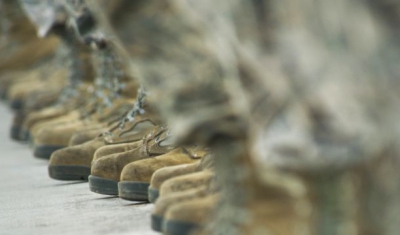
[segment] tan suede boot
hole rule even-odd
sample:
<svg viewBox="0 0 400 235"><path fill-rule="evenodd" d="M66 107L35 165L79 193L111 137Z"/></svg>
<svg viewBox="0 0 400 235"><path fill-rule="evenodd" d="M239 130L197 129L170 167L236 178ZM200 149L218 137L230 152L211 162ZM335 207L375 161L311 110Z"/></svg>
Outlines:
<svg viewBox="0 0 400 235"><path fill-rule="evenodd" d="M6 100L8 95L8 90L11 85L12 87L12 84L22 78L26 78L30 71L8 71L10 72L5 72L1 74L0 79L0 98Z"/></svg>
<svg viewBox="0 0 400 235"><path fill-rule="evenodd" d="M166 193L157 200L153 211L151 217L151 225L154 230L161 232L165 214L169 208L175 204L182 202L199 198L203 198L216 193L219 191L219 187L215 184L215 179L210 179L212 180L204 181L192 187L182 188L182 190Z"/></svg>
<svg viewBox="0 0 400 235"><path fill-rule="evenodd" d="M231 212L227 211L225 213L244 213L242 218L241 214L236 215L244 221L237 222L246 224L246 218L252 218L252 223L242 227L242 234L268 234L273 231L277 234L295 234L296 231L303 235L304 229L308 229L309 213L309 202L306 197L306 188L299 179L292 176L287 176L272 169L266 169L263 179L263 183L250 182L252 190L247 192L246 195L234 195L237 197L246 197L251 194L252 202L246 205L248 210L238 211L233 207ZM152 228L158 231L162 230L166 234L192 234L196 230L200 230L199 234L208 234L208 230L203 230L206 225L212 221L217 199L213 202L206 200L204 196L204 185L209 185L213 183L214 178L212 173L210 180L204 180L208 177L198 177L201 172L171 178L164 182L161 187L161 195L156 203L152 216ZM251 213L251 217L246 217L247 213ZM184 206L179 206L182 200ZM198 180L203 178L203 182ZM161 224L165 225L161 229ZM177 213L179 209L181 214ZM204 212L202 208L206 209Z"/></svg>
<svg viewBox="0 0 400 235"><path fill-rule="evenodd" d="M51 106L53 107L48 107L41 110L35 111L29 114L22 124L22 131L26 136L30 136L30 131L33 127L36 124L40 122L46 121L50 121L62 116L67 115L69 115L69 110L62 106ZM74 113L76 114L76 119L77 117L78 119L79 115L76 110Z"/></svg>
<svg viewBox="0 0 400 235"><path fill-rule="evenodd" d="M39 78L29 80L21 79L20 78L20 82L16 82L11 86L9 87L7 97L9 101L10 107L14 110L19 110L25 107L25 104L29 96L30 98L32 94L44 92L51 90L55 90L57 93L61 93L62 88L66 85L66 71L63 69L54 72L54 77L43 78L43 73L46 73L48 71L42 71L39 67L37 74L34 74ZM47 68L42 70L48 70Z"/></svg>
<svg viewBox="0 0 400 235"><path fill-rule="evenodd" d="M114 120L117 116L121 117L125 113L131 108L132 100L128 99L115 104L113 107L103 113L103 115L97 115L90 119L80 120L66 124L45 126L41 127L33 136L35 148L34 151L34 155L39 158L50 158L51 154L55 151L59 149L67 147L69 143L70 139L76 132L85 128L97 128L106 127L108 121Z"/></svg>
<svg viewBox="0 0 400 235"><path fill-rule="evenodd" d="M69 147L79 145L94 139L100 135L108 130L108 128L106 127L97 127L93 128L89 128L75 132L71 137L68 145Z"/></svg>
<svg viewBox="0 0 400 235"><path fill-rule="evenodd" d="M10 133L11 138L15 140L22 141L28 141L27 135L22 133L22 126L24 122L30 113L55 105L62 90L51 89L44 92L42 91L37 93L29 94L24 104L24 108L15 112Z"/></svg>
<svg viewBox="0 0 400 235"><path fill-rule="evenodd" d="M180 192L172 193L166 196L162 197L155 203L154 208L151 215L151 228L156 231L162 232L162 227L165 215L169 208L177 204L195 199L203 198L209 196L210 194L209 186L205 185L204 186L200 186L196 188L190 189Z"/></svg>
<svg viewBox="0 0 400 235"><path fill-rule="evenodd" d="M38 65L39 62L43 62L47 59L55 52L55 48L59 45L59 41L55 37L51 37L44 39L40 39L34 36L30 38L28 42L24 45L20 47L20 50L18 50L7 58L6 60L0 62L0 72L2 73L10 71L17 71L26 70L33 67ZM31 23L26 23L29 25Z"/></svg>
<svg viewBox="0 0 400 235"><path fill-rule="evenodd" d="M135 114L132 120L130 114L123 118L123 122L116 124L108 131L103 133L94 139L79 145L71 146L57 151L53 153L50 159L49 170L49 174L51 178L61 180L74 180L87 179L90 174L91 164L96 150L107 145L116 145L124 143L129 145L131 149L135 149L141 142L137 142L140 140L150 131L151 126L155 126L157 121L153 121L156 119L154 113L149 110L145 112ZM147 125L150 123L154 123L151 125Z"/></svg>
<svg viewBox="0 0 400 235"><path fill-rule="evenodd" d="M156 157L132 162L125 166L121 172L120 181L118 185L119 193L119 197L124 199L137 201L140 200L148 200L148 187L149 187L151 178L155 171L164 167L198 162L207 152L204 148L196 147L182 147L173 151Z"/></svg>
<svg viewBox="0 0 400 235"><path fill-rule="evenodd" d="M51 156L48 168L49 176L54 179L61 180L87 180L90 173L90 166L92 159L93 154L96 149L104 145L102 138L97 138L80 145L73 146L55 151Z"/></svg>
<svg viewBox="0 0 400 235"><path fill-rule="evenodd" d="M213 194L208 196L194 199L186 201L176 203L169 207L165 214L165 215L162 227L163 234L184 235L189 235L194 231L206 225L210 217L213 213L214 209L219 201L220 194Z"/></svg>
<svg viewBox="0 0 400 235"><path fill-rule="evenodd" d="M71 137L68 146L74 146L79 145L94 139L109 131L111 127L118 126L120 122L120 118L113 120L115 118L111 117L109 122L105 123L103 125L91 127L89 124L89 127L83 129L76 132Z"/></svg>
<svg viewBox="0 0 400 235"><path fill-rule="evenodd" d="M12 53L3 60L0 60L0 73L6 74L10 72L19 71L29 71L29 70L42 65L44 63L49 62L49 61L59 45L59 41L56 37L52 36L47 38L39 38L35 35L31 35L33 36L25 39L29 41L23 45L19 46L19 50L15 50L15 53ZM0 81L7 89L7 86L9 81L1 79ZM29 22L27 25L31 25Z"/></svg>
<svg viewBox="0 0 400 235"><path fill-rule="evenodd" d="M40 112L32 114L32 117L28 117L26 121L23 126L24 130L29 129L30 134L32 137L36 135L39 129L45 126L50 126L68 123L68 122L95 123L104 123L118 121L121 117L131 106L130 102L134 102L130 98L126 99L122 98L115 101L111 107L101 107L101 103L100 99L97 99L92 102L90 102L83 108L75 108L80 105L74 102L74 98L72 104L70 102L66 105L61 105L54 108L51 107ZM63 111L65 114L60 116L52 117L58 113ZM88 87L87 89L92 89L92 87ZM88 99L89 99L89 96L84 96ZM85 89L85 86L81 87Z"/></svg>
<svg viewBox="0 0 400 235"><path fill-rule="evenodd" d="M146 135L143 139L141 144L136 148L132 150L103 157L93 162L91 172L89 179L90 190L97 193L109 195L118 195L118 183L120 179L120 175L123 168L128 164L132 162L157 156L164 154L176 148L169 143L170 139L169 133L167 128L160 126L153 128L153 131Z"/></svg>
<svg viewBox="0 0 400 235"><path fill-rule="evenodd" d="M67 98L58 104L57 103L54 107L50 107L29 115L24 123L23 128L24 131L28 132L31 136L35 136L35 133L41 128L45 126L49 126L63 124L71 122L80 121L86 121L90 122L97 109L99 108L101 101L100 99L94 99L93 94L95 88L89 84L84 84L80 86L78 93L79 97L76 97ZM81 102L78 100L83 99L79 96L82 96L87 101Z"/></svg>
<svg viewBox="0 0 400 235"><path fill-rule="evenodd" d="M69 147L55 151L51 156L48 169L50 177L54 179L61 180L88 180L91 170L91 165L93 158L94 152L99 148L105 145L103 138L100 137L93 140L83 143L84 144ZM140 142L141 141L132 142L133 145L139 146Z"/></svg>
<svg viewBox="0 0 400 235"><path fill-rule="evenodd" d="M93 161L95 161L100 158L110 155L120 153L126 152L134 149L138 147L137 140L136 142L128 143L111 144L103 146L96 150L95 155L94 153Z"/></svg>
<svg viewBox="0 0 400 235"><path fill-rule="evenodd" d="M7 95L7 99L9 103L10 108L14 110L19 110L24 108L27 98L31 95L35 93L41 92L45 92L48 90L55 89L60 92L65 83L65 76L62 75L52 81L48 78L43 78L43 74L47 72L48 68L44 69L38 68L35 70L24 79L23 78L15 80L13 83L8 89ZM64 72L63 70L59 72Z"/></svg>
<svg viewBox="0 0 400 235"><path fill-rule="evenodd" d="M33 135L34 151L34 156L38 158L49 159L52 153L57 150L62 149L68 146L71 136L78 131L87 128L93 128L102 127L102 125L98 123L94 123L81 121L74 121L66 123L55 125L45 126L41 128Z"/></svg>
<svg viewBox="0 0 400 235"><path fill-rule="evenodd" d="M29 95L24 103L24 108L27 112L26 113L28 114L34 111L40 110L47 107L50 107L56 104L58 99L61 94L62 90L62 87L56 86L52 87L50 87L50 89L43 90L30 94Z"/></svg>
<svg viewBox="0 0 400 235"><path fill-rule="evenodd" d="M183 192L183 191L191 189L210 184L214 179L215 178L215 174L216 173L211 170L206 170L198 172L197 172L175 177L167 180L161 185L160 190L160 198L177 192Z"/></svg>
<svg viewBox="0 0 400 235"><path fill-rule="evenodd" d="M66 111L62 106L60 109L56 108L51 108L43 110L43 112L33 113L33 119L29 119L26 121L33 121L33 126L28 129L23 129L24 133L29 137L32 145L34 145L34 138L38 133L41 128L52 126L62 125L67 123L71 123L79 120L81 115L79 110ZM47 114L48 115L53 117L48 118Z"/></svg>
<svg viewBox="0 0 400 235"><path fill-rule="evenodd" d="M21 50L18 51L12 55L8 56L6 60L0 62L0 93L2 98L7 98L9 89L17 80L22 79L28 74L32 72L32 69L38 66L38 63L46 63L51 56L54 52L59 43L57 39L53 37L44 40L38 39L32 35L31 40L24 46L20 46ZM33 57L32 52L37 52ZM26 23L29 25L31 23Z"/></svg>
<svg viewBox="0 0 400 235"><path fill-rule="evenodd" d="M62 123L67 121L78 120L82 115L82 110L78 108L83 105L86 99L92 94L92 90L93 86L91 84L87 84L83 83L77 88L78 96L70 98L53 106L29 113L27 117L23 121L21 129L21 138L27 140L34 135L35 129L39 129L43 125L57 122ZM86 107L83 110L84 110L88 107Z"/></svg>
<svg viewBox="0 0 400 235"><path fill-rule="evenodd" d="M203 171L201 170L212 169L213 165L212 160L212 153L207 153L201 160L194 163L177 165L178 166L172 166L164 167L155 171L151 178L151 179L148 191L148 198L150 202L154 203L159 196L159 190L163 182L167 181L169 179L183 175L187 175L188 174Z"/></svg>

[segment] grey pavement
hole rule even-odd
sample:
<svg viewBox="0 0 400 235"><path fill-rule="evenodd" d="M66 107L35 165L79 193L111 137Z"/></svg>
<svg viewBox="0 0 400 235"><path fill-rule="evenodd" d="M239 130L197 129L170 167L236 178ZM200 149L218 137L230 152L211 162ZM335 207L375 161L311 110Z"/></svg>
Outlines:
<svg viewBox="0 0 400 235"><path fill-rule="evenodd" d="M49 178L47 172L47 162L33 157L32 152L27 145L11 141L8 136L12 117L11 113L4 104L0 104L0 234L26 234L33 235L38 234L42 235L51 234L128 234L149 235L158 234L150 230L150 213L153 205L127 201L117 198L92 193L88 188L88 183L56 181Z"/></svg>

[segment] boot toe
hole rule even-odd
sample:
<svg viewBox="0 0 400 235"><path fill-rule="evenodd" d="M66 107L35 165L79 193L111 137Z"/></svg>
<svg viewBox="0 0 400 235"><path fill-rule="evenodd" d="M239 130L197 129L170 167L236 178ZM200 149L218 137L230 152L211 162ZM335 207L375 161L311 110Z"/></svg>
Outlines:
<svg viewBox="0 0 400 235"><path fill-rule="evenodd" d="M91 175L103 178L111 179L114 180L119 181L120 175L120 170L117 163L116 162L113 158L113 156L107 156L94 161L93 161L91 169Z"/></svg>

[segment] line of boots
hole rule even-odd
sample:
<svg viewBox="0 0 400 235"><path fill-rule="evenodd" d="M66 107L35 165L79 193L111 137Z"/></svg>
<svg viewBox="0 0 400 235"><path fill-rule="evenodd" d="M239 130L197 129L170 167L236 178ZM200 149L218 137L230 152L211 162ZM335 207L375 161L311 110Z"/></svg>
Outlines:
<svg viewBox="0 0 400 235"><path fill-rule="evenodd" d="M9 133L11 138L30 145L36 158L47 160L49 177L56 180L71 181L88 181L90 191L127 200L154 203L150 225L153 230L171 235L201 234L330 235L397 235L400 230L399 131L396 124L400 113L398 67L400 60L400 38L397 32L398 13L384 1L368 2L361 1L257 0L182 1L80 0L12 1L0 0L1 37L0 42L0 95L16 113Z"/></svg>

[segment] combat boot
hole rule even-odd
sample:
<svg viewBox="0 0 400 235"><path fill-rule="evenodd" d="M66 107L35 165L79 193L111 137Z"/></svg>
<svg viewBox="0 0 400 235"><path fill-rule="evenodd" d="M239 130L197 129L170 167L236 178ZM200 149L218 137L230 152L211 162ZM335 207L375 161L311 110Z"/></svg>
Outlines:
<svg viewBox="0 0 400 235"><path fill-rule="evenodd" d="M173 192L162 196L155 204L151 217L151 226L153 230L161 232L162 230L162 226L164 219L164 217L168 209L172 207L172 206L181 202L193 200L194 199L203 198L213 194L218 193L218 188L216 185L214 180L209 181L205 181L204 184L200 184L195 187L190 188L179 191Z"/></svg>
<svg viewBox="0 0 400 235"><path fill-rule="evenodd" d="M57 151L52 154L49 165L49 174L51 178L61 180L78 180L82 179L86 180L90 174L91 165L94 156L97 149L107 145L113 145L128 144L132 149L136 148L143 137L149 132L151 128L157 125L157 119L152 111L147 107L147 111L141 110L141 112L137 113L137 107L134 107L134 114L130 113L125 117L124 117L122 122L115 125L108 131L103 133L94 139L79 145L71 146ZM81 171L78 169L86 169Z"/></svg>
<svg viewBox="0 0 400 235"><path fill-rule="evenodd" d="M16 71L29 71L29 70L39 66L44 62L50 61L53 54L54 54L55 50L59 44L59 41L54 37L50 37L42 39L36 37L37 36L29 37L29 42L19 48L16 52L9 56L4 60L0 61L0 73L4 73ZM2 85L7 89L13 82L11 79L11 83L6 84L6 86Z"/></svg>
<svg viewBox="0 0 400 235"><path fill-rule="evenodd" d="M58 98L60 94L60 91L54 90L48 90L48 91L37 93L30 94L27 99L24 103L23 109L14 112L14 115L12 123L11 132L11 138L17 140L27 140L22 134L22 126L24 122L29 114L34 112L56 104Z"/></svg>
<svg viewBox="0 0 400 235"><path fill-rule="evenodd" d="M43 125L53 123L63 123L67 121L78 120L82 116L81 111L78 107L82 106L92 93L93 87L90 83L84 83L75 88L66 88L65 93L62 93L60 98L54 106L47 107L40 110L31 112L23 119L21 127L20 136L20 140L29 140L31 136L35 132L34 129L39 129ZM83 109L87 109L86 105Z"/></svg>
<svg viewBox="0 0 400 235"><path fill-rule="evenodd" d="M155 171L151 178L151 179L148 191L148 198L150 202L154 203L159 196L159 190L163 182L167 181L169 179L180 176L202 171L202 170L211 169L213 168L212 157L212 153L208 153L202 157L201 160L194 163L188 164L180 164L182 165L164 167Z"/></svg>
<svg viewBox="0 0 400 235"><path fill-rule="evenodd" d="M6 99L8 100L9 105L11 109L16 110L22 109L24 101L28 93L32 91L36 90L40 88L42 84L42 80L40 70L40 68L31 71L24 76L12 81L9 85L7 89L7 95Z"/></svg>
<svg viewBox="0 0 400 235"><path fill-rule="evenodd" d="M121 96L118 94L123 92L123 90L114 91L107 88L99 87L100 91L96 91L93 103L89 102L84 110L82 110L79 118L72 123L66 126L62 122L62 127L53 128L54 124L41 127L35 129L41 129L41 131L34 132L32 136L34 143L37 147L34 155L43 158L49 158L52 152L54 152L51 146L55 146L58 150L60 146L68 146L70 138L78 131L83 129L107 127L111 123L120 119L122 115L126 114L131 108L134 98L131 98L132 94L136 94L136 92L131 92L130 96ZM134 81L126 83L136 85ZM61 138L54 138L59 137Z"/></svg>
<svg viewBox="0 0 400 235"><path fill-rule="evenodd" d="M193 198L195 199L175 203L170 206L165 213L162 226L162 230L163 234L174 235L190 235L196 230L203 227L208 223L209 219L212 215L215 208L218 202L219 202L220 194L212 194L205 197Z"/></svg>
<svg viewBox="0 0 400 235"><path fill-rule="evenodd" d="M216 173L211 170L206 170L202 171L185 175L174 177L165 181L161 186L160 189L160 198L168 195L200 187L205 185L209 185L214 179L215 178L215 174Z"/></svg>
<svg viewBox="0 0 400 235"><path fill-rule="evenodd" d="M164 167L173 166L198 162L207 152L204 148L198 147L180 147L180 148L160 156L132 162L125 166L121 172L120 181L118 185L119 193L119 197L124 199L137 201L148 200L148 190L151 178L155 171Z"/></svg>
<svg viewBox="0 0 400 235"><path fill-rule="evenodd" d="M60 86L60 84L57 84L59 85L49 87L49 89L44 90L40 90L31 94L29 94L24 103L24 107L23 111L25 111L26 115L27 115L32 112L56 105L59 97L61 96L63 88L66 86L64 85Z"/></svg>
<svg viewBox="0 0 400 235"><path fill-rule="evenodd" d="M38 78L29 80L24 79L20 79L20 82L16 82L11 86L9 87L7 96L10 106L13 110L19 110L25 108L25 104L28 100L28 98L33 98L35 93L38 94L48 92L53 90L57 94L59 95L66 84L65 74L65 70L63 69L54 73L54 76L48 77L41 77L47 72L48 68L38 68L39 71L37 73ZM37 99L41 96L36 95ZM35 102L42 102L39 100Z"/></svg>
<svg viewBox="0 0 400 235"><path fill-rule="evenodd" d="M32 145L34 145L34 137L41 128L43 127L68 123L75 121L80 119L81 115L79 110L75 109L71 111L66 110L65 107L54 107L46 108L43 110L29 114L27 120L25 120L22 129L21 135L26 138L28 137ZM24 127L30 126L28 129Z"/></svg>
<svg viewBox="0 0 400 235"><path fill-rule="evenodd" d="M22 141L28 141L27 134L23 132L23 127L22 129L23 124L28 116L32 113L50 106L55 105L61 92L61 89L54 88L53 90L50 86L50 90L42 91L29 94L25 102L24 101L23 109L14 112L14 117L12 123L10 134L11 138L15 140Z"/></svg>
<svg viewBox="0 0 400 235"><path fill-rule="evenodd" d="M137 142L134 142L130 143L119 143L109 144L102 147L97 150L96 151L93 158L93 161L97 161L96 160L105 156L111 155L113 154L126 152L134 149L138 147L138 146Z"/></svg>
<svg viewBox="0 0 400 235"><path fill-rule="evenodd" d="M60 44L57 39L53 37L44 39L39 39L32 35L31 40L24 46L20 47L20 49L13 53L4 60L0 62L0 92L2 98L7 99L9 89L14 83L18 81L22 81L28 77L35 69L35 68L41 66L38 64L48 63L51 56L55 52L55 48ZM36 52L38 53L31 53Z"/></svg>
<svg viewBox="0 0 400 235"><path fill-rule="evenodd" d="M8 88L16 81L22 78L26 78L26 75L29 73L22 71L14 71L12 72L2 73L0 77L0 98L4 100L6 100L8 95Z"/></svg>
<svg viewBox="0 0 400 235"><path fill-rule="evenodd" d="M33 138L34 156L38 158L49 159L52 153L57 150L67 147L71 136L77 131L85 128L86 124L78 121L71 121L73 122L68 122L56 125L47 125L41 128L30 137Z"/></svg>
<svg viewBox="0 0 400 235"><path fill-rule="evenodd" d="M91 170L91 165L93 157L94 152L100 147L105 145L103 138L100 137L80 145L73 146L63 149L54 152L51 156L48 168L49 176L54 179L59 180L88 180ZM139 146L140 140L132 143L134 145Z"/></svg>
<svg viewBox="0 0 400 235"><path fill-rule="evenodd" d="M87 142L94 139L103 133L108 131L109 128L105 127L97 127L93 128L89 128L75 132L71 137L69 141L68 147L74 146L86 143ZM109 124L112 125L114 124Z"/></svg>
<svg viewBox="0 0 400 235"><path fill-rule="evenodd" d="M68 123L57 125L50 125L41 127L33 136L35 149L34 153L35 157L49 159L52 153L57 150L68 146L70 139L77 131L82 130L86 128L95 128L106 127L108 122L120 117L130 109L132 104L132 100L121 100L121 102L117 103L107 110L103 110L102 115L95 115L90 119L79 120Z"/></svg>
<svg viewBox="0 0 400 235"><path fill-rule="evenodd" d="M306 197L306 188L298 178L291 176L287 176L270 168L263 176L263 185L256 181L249 181L247 185L251 185L252 190L236 196L242 199L247 198L252 198L252 203L241 204L229 208L219 205L225 202L219 200L220 194L211 194L218 197L211 201L207 200L208 196L203 195L204 185L212 185L214 182L214 174L210 174L199 177L200 172L181 176L170 179L162 184L160 197L156 203L154 211L152 215L152 228L159 230L162 223L163 225L161 230L166 234L210 234L205 226L213 222L214 210L228 210L223 213L234 213L241 220L237 220L243 234L267 234L273 231L277 234L302 234L307 229L310 216L309 203ZM195 215L189 218L187 213L194 213ZM252 222L249 225L246 218L251 218ZM248 213L252 213L250 217L246 217ZM183 201L183 206L178 206L182 203L178 201ZM225 226L221 231L227 231ZM181 214L177 213L177 210L181 210ZM211 226L219 226L217 223ZM198 233L193 233L198 229ZM204 206L205 211L201 210ZM167 206L166 203L172 203Z"/></svg>
<svg viewBox="0 0 400 235"><path fill-rule="evenodd" d="M95 99L95 87L90 83L83 83L76 86L71 86L66 88L64 93L59 97L59 101L54 106L46 108L37 112L34 112L28 115L22 127L23 131L27 132L31 135L34 136L35 131L46 125L53 125L62 124L68 122L78 121L86 119L96 112L96 110L101 102L99 98Z"/></svg>
<svg viewBox="0 0 400 235"><path fill-rule="evenodd" d="M157 126L148 134L144 137L140 145L134 149L126 152L109 155L93 161L91 172L91 176L89 176L89 182L90 190L97 193L109 195L118 195L118 184L122 170L127 165L132 162L157 156L164 154L173 150L176 148L170 141L171 137L170 137L168 129L162 126Z"/></svg>

